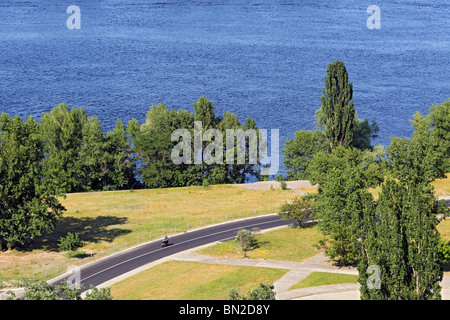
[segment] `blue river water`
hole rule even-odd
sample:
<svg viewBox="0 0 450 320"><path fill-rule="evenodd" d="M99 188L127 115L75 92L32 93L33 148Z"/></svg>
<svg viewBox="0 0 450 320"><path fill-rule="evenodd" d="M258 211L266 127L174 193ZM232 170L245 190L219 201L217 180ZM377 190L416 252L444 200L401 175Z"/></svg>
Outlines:
<svg viewBox="0 0 450 320"><path fill-rule="evenodd" d="M202 95L214 102L218 116L228 109L243 121L250 115L262 129L280 129L280 149L287 138L293 138L296 129L314 129L314 113L319 107L327 65L334 60L343 60L354 88L353 100L359 117L377 121L380 128L379 137L374 143L388 145L390 136L411 136L412 130L409 120L416 111L427 113L430 106L450 99L450 2L446 0L357 1L353 0L121 0L0 0L0 111L25 117L32 115L38 118L59 103L65 103L71 107L81 107L102 121L106 130L110 130L118 118L126 122L133 118L143 121L150 105L163 102L170 108L180 108L193 111L193 103ZM81 28L70 30L65 23L71 14L65 11L72 4L81 9ZM369 29L366 23L371 14L365 11L372 5L380 6L381 29Z"/></svg>

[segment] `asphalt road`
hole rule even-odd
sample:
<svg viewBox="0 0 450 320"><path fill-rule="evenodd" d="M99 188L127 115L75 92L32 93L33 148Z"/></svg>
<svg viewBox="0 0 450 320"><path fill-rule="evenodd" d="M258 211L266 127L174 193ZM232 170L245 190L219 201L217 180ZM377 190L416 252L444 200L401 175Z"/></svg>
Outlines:
<svg viewBox="0 0 450 320"><path fill-rule="evenodd" d="M85 291L89 289L91 285L98 286L125 273L170 255L190 249L213 242L228 240L234 238L239 230L258 228L261 230L281 226L289 223L280 219L278 215L273 214L258 217L245 219L211 226L169 237L169 246L162 248L161 241L153 241L97 261L80 268L78 280L84 285ZM65 275L51 282L54 284L59 284L63 281L67 281L70 276L73 283L73 275Z"/></svg>

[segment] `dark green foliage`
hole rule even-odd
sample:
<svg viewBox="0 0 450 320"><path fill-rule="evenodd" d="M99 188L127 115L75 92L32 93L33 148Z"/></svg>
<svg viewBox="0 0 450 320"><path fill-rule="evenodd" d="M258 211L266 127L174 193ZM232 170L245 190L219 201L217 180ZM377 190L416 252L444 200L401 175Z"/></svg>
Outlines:
<svg viewBox="0 0 450 320"><path fill-rule="evenodd" d="M360 119L356 118L354 124L353 135L353 139L350 145L356 148L362 150L372 149L371 140L376 139L378 136L379 128L375 120L370 123L367 119Z"/></svg>
<svg viewBox="0 0 450 320"><path fill-rule="evenodd" d="M447 200L445 199L441 199L437 201L436 200L433 212L437 214L445 215L440 219L444 218L447 218L450 214L450 207L447 206Z"/></svg>
<svg viewBox="0 0 450 320"><path fill-rule="evenodd" d="M44 281L41 281L36 283L30 283L26 284L25 289L25 300L82 300L81 296L81 292L84 287L83 285L70 287L67 282L63 281L60 285L55 286L51 285Z"/></svg>
<svg viewBox="0 0 450 320"><path fill-rule="evenodd" d="M317 217L319 230L327 237L319 243L329 257L336 260L338 264L345 265L351 265L357 262L358 255L356 243L357 243L358 217L373 206L373 197L367 192L365 178L361 174L359 170L350 166L343 169L333 169L327 174L327 178L321 187L314 206L315 217Z"/></svg>
<svg viewBox="0 0 450 320"><path fill-rule="evenodd" d="M325 184L328 178L328 173L334 169L344 169L347 167L352 167L359 172L364 181L366 187L374 187L380 184L384 179L384 171L382 166L383 158L383 151L377 148L373 151L365 150L363 151L352 147L348 148L338 147L330 153L324 152L318 152L310 162L305 173L306 178L313 184L317 184L321 185Z"/></svg>
<svg viewBox="0 0 450 320"><path fill-rule="evenodd" d="M42 133L45 146L44 177L55 191L64 193L75 192L82 192L96 190L109 190L128 189L137 185L135 177L135 164L132 160L132 152L127 132L122 122L118 120L114 129L105 135L100 122L97 117L89 117L81 108L72 108L70 111L66 105L61 104L52 109L50 113L44 113L41 120L43 129Z"/></svg>
<svg viewBox="0 0 450 320"><path fill-rule="evenodd" d="M69 232L66 236L67 237L62 237L57 241L59 242L58 247L60 251L74 251L83 246L83 244L79 238L79 236L77 233L73 233Z"/></svg>
<svg viewBox="0 0 450 320"><path fill-rule="evenodd" d="M236 161L238 156L238 142L234 141L234 159L233 164L226 163L226 129L241 129L245 131L252 128L259 132L254 120L247 118L244 126L234 114L226 111L221 118L216 116L214 105L203 96L194 104L194 114L184 110L170 110L162 103L151 107L145 122L138 128L137 122L130 123L135 151L139 158L141 178L146 188L158 188L200 185L207 179L209 184L242 183L246 181L247 176L260 177L256 164L250 163L249 152L251 146L255 146L255 142L246 139L244 148L245 152L245 162L240 164ZM202 121L202 135L209 129L217 129L223 135L223 164L208 164L204 161L196 163L201 155L195 155L194 121ZM187 129L190 134L190 155L186 155L192 160L190 164L182 163L177 165L172 161L171 152L180 141L172 141L172 133L178 129ZM211 142L204 141L200 145L202 155Z"/></svg>
<svg viewBox="0 0 450 320"><path fill-rule="evenodd" d="M257 240L252 232L248 230L243 229L238 232L235 241L239 242L243 251L245 256L245 252L254 248L255 248L258 244Z"/></svg>
<svg viewBox="0 0 450 320"><path fill-rule="evenodd" d="M437 249L437 253L439 257L439 261L442 263L449 263L450 261L450 242L447 242L441 239L438 244Z"/></svg>
<svg viewBox="0 0 450 320"><path fill-rule="evenodd" d="M322 170L319 163L319 168L308 170L313 159L319 153L319 157L326 158L329 153L340 147L346 148L351 147L361 150L372 150L371 140L377 137L379 129L375 121L370 122L366 119L358 119L353 105L352 96L353 92L352 85L348 83L348 76L344 64L340 61L336 61L328 65L325 81L325 87L321 99L322 105L320 109L316 110L316 129L312 131L302 130L295 132L295 139L287 139L283 150L284 157L283 161L286 168L288 180L307 179L305 180L315 179L314 175L309 174L308 171L313 171Z"/></svg>
<svg viewBox="0 0 450 320"><path fill-rule="evenodd" d="M438 142L438 148L437 152L443 155L442 171L446 173L450 172L450 99L440 104L434 105L430 107L430 113L426 116L430 120L434 139Z"/></svg>
<svg viewBox="0 0 450 320"><path fill-rule="evenodd" d="M444 178L446 173L450 170L450 140L450 101L447 101L442 104L430 107L430 114L426 117L417 112L411 121L414 128L413 135L411 139L395 137L391 138L391 144L386 149L388 153L387 157L389 161L386 163L394 178L416 185L430 182L438 178Z"/></svg>
<svg viewBox="0 0 450 320"><path fill-rule="evenodd" d="M61 285L53 286L44 281L39 281L41 282L27 283L25 286L25 300L82 300L81 293L84 288L83 283L78 286L71 286L65 281L62 282ZM114 298L112 297L110 288L105 288L99 289L91 285L90 288L90 292L87 293L85 300L114 300Z"/></svg>
<svg viewBox="0 0 450 320"><path fill-rule="evenodd" d="M282 205L279 210L279 216L283 219L289 221L295 221L295 224L302 228L310 217L312 216L313 212L313 204L311 198L296 196L291 203L287 202Z"/></svg>
<svg viewBox="0 0 450 320"><path fill-rule="evenodd" d="M389 179L383 184L375 214L368 214L361 216L360 245L360 261L358 267L362 299L375 299L396 300L441 299L439 283L442 279L441 257L438 252L440 236L436 229L438 221L432 211L434 200L433 189L425 184L419 185L413 185ZM370 288L367 283L368 278L367 268L373 265L380 269L380 288Z"/></svg>
<svg viewBox="0 0 450 320"><path fill-rule="evenodd" d="M282 150L284 157L283 161L285 165L287 173L287 180L301 180L306 179L306 171L310 161L317 152L328 152L328 145L325 136L321 130L312 131L300 130L295 133L295 138L292 140L288 138L285 144L285 149Z"/></svg>
<svg viewBox="0 0 450 320"><path fill-rule="evenodd" d="M353 138L353 132L356 115L352 98L353 94L353 88L352 84L348 82L348 74L342 61L335 61L328 65L327 72L325 79L325 89L322 90L321 104L321 108L318 114L318 120L324 129L325 134L330 150L332 150L339 146L347 147L351 145Z"/></svg>
<svg viewBox="0 0 450 320"><path fill-rule="evenodd" d="M100 288L100 289L91 285L90 288L90 292L87 292L86 296L84 300L114 300L114 299L111 293L111 288L107 287L108 288Z"/></svg>
<svg viewBox="0 0 450 320"><path fill-rule="evenodd" d="M36 237L51 232L54 228L58 218L62 213L64 209L57 199L58 193L54 193L43 177L44 146L41 137L41 128L31 116L25 123L19 116L13 118L3 113L0 117L0 242L3 248L24 244Z"/></svg>
<svg viewBox="0 0 450 320"><path fill-rule="evenodd" d="M270 284L260 283L258 287L251 290L244 296L240 295L239 290L240 289L230 289L229 298L229 300L275 300L274 284Z"/></svg>

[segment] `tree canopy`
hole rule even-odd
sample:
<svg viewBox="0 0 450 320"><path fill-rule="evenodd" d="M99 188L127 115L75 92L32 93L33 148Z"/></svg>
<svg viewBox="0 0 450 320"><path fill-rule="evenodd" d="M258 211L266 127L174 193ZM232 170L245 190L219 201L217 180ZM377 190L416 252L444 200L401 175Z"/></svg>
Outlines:
<svg viewBox="0 0 450 320"><path fill-rule="evenodd" d="M25 121L17 116L13 118L3 113L0 117L0 242L3 248L22 245L36 237L52 231L58 218L62 213L64 209L57 199L58 195L43 177L44 173L44 146L41 136L41 128L32 116Z"/></svg>

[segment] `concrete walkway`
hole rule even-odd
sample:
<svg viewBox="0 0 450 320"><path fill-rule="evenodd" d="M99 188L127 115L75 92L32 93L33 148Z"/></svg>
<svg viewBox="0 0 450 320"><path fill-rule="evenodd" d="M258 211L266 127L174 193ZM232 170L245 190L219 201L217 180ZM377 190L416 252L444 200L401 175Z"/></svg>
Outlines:
<svg viewBox="0 0 450 320"><path fill-rule="evenodd" d="M169 260L186 261L192 261L204 263L261 267L287 269L290 271L274 283L277 300L360 300L359 283L328 285L315 287L289 290L292 286L305 278L313 272L323 272L358 275L356 268L346 267L336 267L329 264L327 259L322 252L313 257L303 262L296 262L272 260L241 259L231 258L226 259L197 254L193 252L199 250L199 248L194 249L171 256ZM450 277L444 277L441 283L442 289L441 293L443 300L450 299Z"/></svg>
<svg viewBox="0 0 450 320"><path fill-rule="evenodd" d="M348 267L339 268L325 264L329 260L321 253L303 262L297 262L273 260L244 259L230 258L226 259L197 254L193 252L195 250L190 250L171 256L170 260L185 261L191 261L203 263L234 265L272 268L287 269L290 271L274 283L277 300L291 300L309 298L320 299L322 294L334 294L330 297L326 297L326 299L333 299L337 298L346 299L359 299L359 284L345 284L290 290L291 287L309 275L313 272L324 272L358 275L356 268L346 268ZM196 247L195 251L200 249Z"/></svg>

